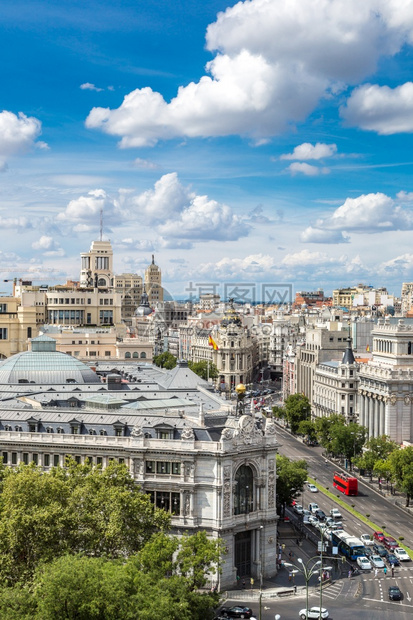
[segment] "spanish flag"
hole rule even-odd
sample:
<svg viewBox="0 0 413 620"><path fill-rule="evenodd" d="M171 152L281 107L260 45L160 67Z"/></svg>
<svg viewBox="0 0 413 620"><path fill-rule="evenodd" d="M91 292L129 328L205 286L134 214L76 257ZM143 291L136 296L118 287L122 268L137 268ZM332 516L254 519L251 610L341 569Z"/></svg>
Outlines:
<svg viewBox="0 0 413 620"><path fill-rule="evenodd" d="M368 344L366 347L366 352L370 352L370 347Z"/></svg>
<svg viewBox="0 0 413 620"><path fill-rule="evenodd" d="M209 346L212 346L215 351L218 350L218 346L210 334L209 337L208 342Z"/></svg>

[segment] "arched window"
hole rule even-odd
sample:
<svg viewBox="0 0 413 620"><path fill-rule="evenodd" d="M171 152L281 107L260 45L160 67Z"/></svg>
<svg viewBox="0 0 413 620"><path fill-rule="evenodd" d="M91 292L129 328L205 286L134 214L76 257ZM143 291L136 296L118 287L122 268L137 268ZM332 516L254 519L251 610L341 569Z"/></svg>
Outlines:
<svg viewBox="0 0 413 620"><path fill-rule="evenodd" d="M133 358L137 358L139 357L139 353L137 352L133 352Z"/></svg>
<svg viewBox="0 0 413 620"><path fill-rule="evenodd" d="M145 359L147 357L146 352L141 352L140 357L140 358Z"/></svg>
<svg viewBox="0 0 413 620"><path fill-rule="evenodd" d="M105 287L106 285L106 280L103 278L99 278L98 281L98 286L101 287Z"/></svg>
<svg viewBox="0 0 413 620"><path fill-rule="evenodd" d="M250 466L242 465L238 470L236 476L235 475L236 487L234 497L234 513L235 515L248 513L254 511L254 487L253 472Z"/></svg>
<svg viewBox="0 0 413 620"><path fill-rule="evenodd" d="M129 352L125 352L125 359L130 359L131 357L131 353Z"/></svg>

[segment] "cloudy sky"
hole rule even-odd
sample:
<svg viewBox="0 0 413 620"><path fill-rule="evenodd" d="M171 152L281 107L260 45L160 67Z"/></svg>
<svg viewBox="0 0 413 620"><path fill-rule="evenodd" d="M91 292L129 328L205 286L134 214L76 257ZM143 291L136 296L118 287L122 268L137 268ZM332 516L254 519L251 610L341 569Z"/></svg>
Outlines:
<svg viewBox="0 0 413 620"><path fill-rule="evenodd" d="M114 246L116 272L142 272L154 253L168 291L179 297L195 287L226 293L235 282L247 289L256 286L256 299L264 287L297 290L331 289L363 282L400 294L401 282L413 280L413 38L413 3L402 0L253 0L231 4L224 0L165 2L150 0L2 0L0 11L2 58L0 64L0 171L1 280L22 277L52 284L79 277L80 256L100 234L99 213L103 209L103 234Z"/></svg>

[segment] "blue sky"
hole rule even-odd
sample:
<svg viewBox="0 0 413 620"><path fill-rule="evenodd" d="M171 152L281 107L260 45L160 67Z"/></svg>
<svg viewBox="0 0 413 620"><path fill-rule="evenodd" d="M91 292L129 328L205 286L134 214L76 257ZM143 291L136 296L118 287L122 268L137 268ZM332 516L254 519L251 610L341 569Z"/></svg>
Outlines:
<svg viewBox="0 0 413 620"><path fill-rule="evenodd" d="M402 0L255 0L233 4L218 0L208 2L98 1L34 2L3 0L0 9L1 64L0 173L1 278L23 277L52 284L79 277L80 256L99 235L99 211L104 211L104 236L113 242L116 272L142 272L154 252L169 292L179 296L192 284L223 288L226 283L262 284L291 285L293 291L332 288L365 282L399 294L402 281L413 281L413 179L413 85L412 81L413 5Z"/></svg>

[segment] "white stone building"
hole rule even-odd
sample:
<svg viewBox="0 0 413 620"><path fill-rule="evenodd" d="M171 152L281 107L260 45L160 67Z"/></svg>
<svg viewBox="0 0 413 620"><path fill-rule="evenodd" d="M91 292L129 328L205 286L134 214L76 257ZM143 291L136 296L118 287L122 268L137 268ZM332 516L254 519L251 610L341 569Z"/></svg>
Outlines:
<svg viewBox="0 0 413 620"><path fill-rule="evenodd" d="M32 340L32 351L18 354L0 363L0 435L3 463L14 468L21 463L34 463L47 470L54 466L64 466L66 456L71 455L79 464L88 461L105 467L112 459L125 464L136 482L157 506L171 513L172 533L206 531L209 536L223 539L227 550L219 585L221 589L233 587L239 577L269 577L276 573L277 528L276 499L276 430L273 422L260 416L243 415L237 418L231 405L224 401L182 362L172 372L141 364L99 364L99 372L108 372L105 385L88 366L70 356L56 351L54 340L45 336Z"/></svg>
<svg viewBox="0 0 413 620"><path fill-rule="evenodd" d="M390 318L380 319L373 332L373 344L372 359L368 362L360 365L359 374L359 423L368 427L370 438L385 434L398 443L413 442L413 326L400 319L395 323L391 323Z"/></svg>

